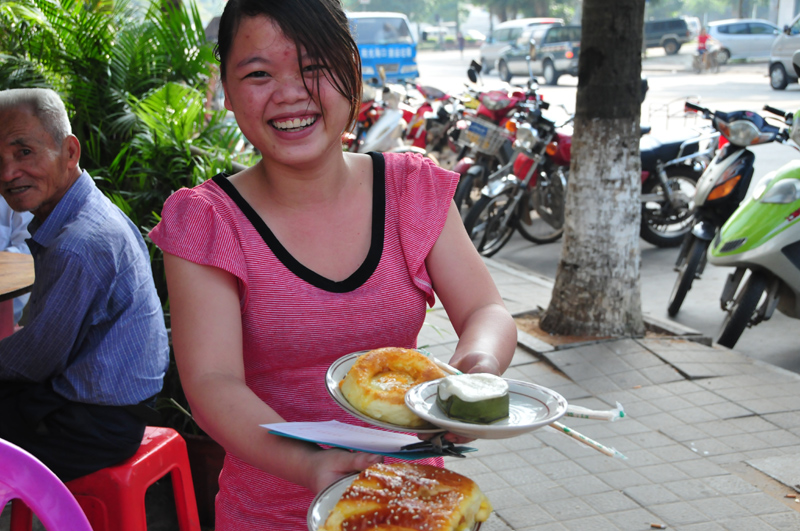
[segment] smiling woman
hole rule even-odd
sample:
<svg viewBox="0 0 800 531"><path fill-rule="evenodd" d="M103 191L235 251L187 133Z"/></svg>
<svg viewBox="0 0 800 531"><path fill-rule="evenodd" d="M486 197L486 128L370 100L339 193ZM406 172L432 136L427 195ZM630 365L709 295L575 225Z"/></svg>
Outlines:
<svg viewBox="0 0 800 531"><path fill-rule="evenodd" d="M288 421L336 421L363 424L331 400L324 379L330 365L349 353L383 347L413 348L425 317L425 307L439 295L461 339L450 362L464 372L477 371L501 374L509 364L516 341L516 328L478 254L467 237L451 199L459 177L414 154L342 153L340 136L353 121L361 92L359 56L339 0L229 0L221 18L217 51L227 107L262 158L256 165L232 176L221 174L192 189L180 189L163 205L162 220L149 236L164 251L175 356L183 387L197 423L227 450L216 506L216 530L302 529L314 494L347 475L382 460L379 456L330 449L270 434L259 425Z"/></svg>

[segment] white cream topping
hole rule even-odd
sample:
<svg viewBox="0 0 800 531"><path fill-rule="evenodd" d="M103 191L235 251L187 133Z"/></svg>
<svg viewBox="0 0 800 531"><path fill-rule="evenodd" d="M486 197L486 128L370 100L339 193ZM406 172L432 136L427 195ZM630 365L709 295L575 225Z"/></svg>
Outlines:
<svg viewBox="0 0 800 531"><path fill-rule="evenodd" d="M295 129L307 126L313 124L317 119L312 117L308 117L306 118L297 118L286 120L281 121L275 120L272 121L273 126L279 129Z"/></svg>
<svg viewBox="0 0 800 531"><path fill-rule="evenodd" d="M438 395L443 400L447 400L451 396L455 396L466 402L475 402L500 397L507 394L509 388L507 382L502 378L498 376L486 373L454 375L443 378L438 385Z"/></svg>

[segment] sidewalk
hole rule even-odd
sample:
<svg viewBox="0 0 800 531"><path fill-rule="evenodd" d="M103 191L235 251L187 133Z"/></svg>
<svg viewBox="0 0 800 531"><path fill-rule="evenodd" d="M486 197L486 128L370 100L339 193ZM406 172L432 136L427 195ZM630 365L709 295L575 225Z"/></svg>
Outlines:
<svg viewBox="0 0 800 531"><path fill-rule="evenodd" d="M620 401L628 417L614 423L565 417L562 423L628 456L627 460L608 457L548 427L511 439L474 441L479 451L463 459L448 458L446 466L475 480L489 497L496 510L481 531L649 530L652 523L679 530L800 530L800 503L786 496L800 491L800 376L720 347L709 347L710 341L687 329L673 328L676 338L624 339L580 343L556 348L523 332L507 377L537 383L561 393L570 403L596 409L611 409ZM553 281L497 260L486 261L511 313L517 315L548 305ZM418 343L445 361L451 356L457 339L441 306L429 313ZM646 315L647 322L657 328L670 328L669 324Z"/></svg>

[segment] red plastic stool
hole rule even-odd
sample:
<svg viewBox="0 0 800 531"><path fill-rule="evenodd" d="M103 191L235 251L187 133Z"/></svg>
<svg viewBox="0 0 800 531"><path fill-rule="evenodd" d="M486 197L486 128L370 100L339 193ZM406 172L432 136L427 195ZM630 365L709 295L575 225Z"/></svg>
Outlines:
<svg viewBox="0 0 800 531"><path fill-rule="evenodd" d="M201 531L185 441L174 429L148 426L145 431L141 446L134 456L118 465L106 468L66 483L87 516L94 531L146 531L145 493L148 487L169 473L173 488L179 527L180 531Z"/></svg>

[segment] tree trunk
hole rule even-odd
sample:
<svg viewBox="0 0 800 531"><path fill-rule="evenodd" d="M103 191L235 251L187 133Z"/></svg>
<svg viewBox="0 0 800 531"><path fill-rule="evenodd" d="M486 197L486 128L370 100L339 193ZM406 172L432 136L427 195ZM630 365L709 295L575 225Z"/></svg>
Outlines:
<svg viewBox="0 0 800 531"><path fill-rule="evenodd" d="M641 49L644 7L644 0L583 0L581 49L571 165L567 192L564 241L551 302L540 323L541 329L555 334L585 336L616 336L641 335L644 330L641 309L639 274L640 179L639 130L641 83Z"/></svg>

